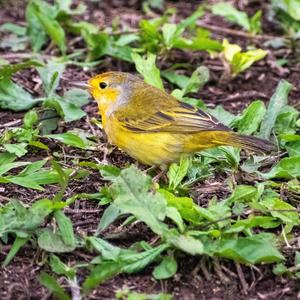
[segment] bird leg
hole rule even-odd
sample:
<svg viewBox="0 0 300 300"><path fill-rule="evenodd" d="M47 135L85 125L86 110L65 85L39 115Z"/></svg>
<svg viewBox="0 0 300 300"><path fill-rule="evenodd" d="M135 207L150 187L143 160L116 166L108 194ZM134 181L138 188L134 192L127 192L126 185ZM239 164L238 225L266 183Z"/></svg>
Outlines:
<svg viewBox="0 0 300 300"><path fill-rule="evenodd" d="M167 183L168 182L166 174L167 170L166 168L162 167L159 171L156 176L154 176L152 180L154 184L155 183L159 183L160 179L163 179L164 183Z"/></svg>

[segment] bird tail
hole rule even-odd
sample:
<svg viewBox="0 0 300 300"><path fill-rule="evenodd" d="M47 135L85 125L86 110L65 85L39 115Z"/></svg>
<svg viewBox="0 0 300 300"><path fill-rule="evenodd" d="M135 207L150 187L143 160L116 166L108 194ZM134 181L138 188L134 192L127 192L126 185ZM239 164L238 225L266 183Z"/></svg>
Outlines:
<svg viewBox="0 0 300 300"><path fill-rule="evenodd" d="M233 146L238 147L249 150L250 151L260 153L267 153L276 150L276 149L273 143L272 143L267 140L251 136L242 135L237 133L231 133L229 139L228 144Z"/></svg>

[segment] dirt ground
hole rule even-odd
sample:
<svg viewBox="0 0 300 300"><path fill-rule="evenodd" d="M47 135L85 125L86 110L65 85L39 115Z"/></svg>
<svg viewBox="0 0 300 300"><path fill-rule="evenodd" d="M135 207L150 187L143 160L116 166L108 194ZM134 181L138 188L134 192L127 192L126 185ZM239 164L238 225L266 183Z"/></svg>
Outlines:
<svg viewBox="0 0 300 300"><path fill-rule="evenodd" d="M125 287L131 290L149 293L163 292L170 293L177 299L195 300L202 299L300 299L300 282L285 277L273 276L272 265L241 266L248 287L246 292L243 286L237 265L229 261L210 261L200 257L190 257L182 255L178 273L174 278L164 281L156 281L151 277L152 267L133 275L122 274L97 287L86 299L113 299L116 291ZM289 98L290 104L300 107L300 68L299 61L295 61L292 68L277 67L275 60L282 57L294 59L287 47L275 50L269 49L268 58L258 63L226 85L220 85L218 81L223 70L220 62L210 58L205 52L184 53L178 50L173 53L173 61L189 60L193 65L205 65L210 69L211 79L197 96L211 107L221 104L228 110L235 113L240 112L253 100L260 99L267 102L273 93L279 81L283 78L292 83L294 87ZM23 248L7 267L0 269L0 299L52 299L51 294L37 281L37 275L43 270L48 271L43 264L44 254L32 242ZM111 23L114 17L119 16L121 24L137 27L139 21L143 16L140 1L109 0L111 1L87 1L88 9L85 15L79 17L104 27ZM221 18L207 14L201 22L220 29L212 31L214 37L220 39L225 37L231 41L243 46L253 43L262 47L268 36L275 36L280 33L278 28L264 18L263 28L264 36L260 39L254 39L238 34L239 29ZM94 233L104 209L95 202L80 200L72 207L66 210L66 214L72 219L76 233L82 235ZM192 189L196 201L205 203L215 194L224 199L230 192L221 173L198 184ZM4 185L0 192L0 202L5 203L9 197L20 199L25 203L30 203L39 198L53 195L57 188L52 185L42 193L11 185ZM0 7L0 25L6 22L25 24L24 11L25 1L4 1ZM96 171L82 181L72 181L67 190L67 196L80 192L96 193L104 183ZM130 228L123 239L118 239L117 244L121 246L129 245L134 241L145 240L150 241L155 237L145 226L139 223ZM178 20L191 14L202 1L167 1L167 7L176 7ZM109 70L118 70L134 72L134 67L124 62L119 62L108 57L93 73ZM80 248L70 255L64 254L62 258L71 265L76 263L89 261L93 256ZM77 67L68 67L63 77L67 85L68 79L86 79L92 74ZM35 85L34 78L38 75L32 70L16 75L15 79L31 91ZM116 148L108 157L109 162L118 166L123 166L134 161ZM266 12L266 1L234 1L250 12L260 9ZM12 113L8 111L0 111L0 124L22 119L22 113ZM90 126L86 118L79 121L61 125L59 130L63 131L67 128L81 128L90 131ZM90 117L97 117L97 109L94 102L84 107ZM68 154L87 157L95 154L68 149ZM12 244L0 248L0 260L4 259ZM18 55L9 57L9 53L1 50L0 54L14 62L20 61ZM119 227L110 226L104 235L118 233ZM98 132L100 141L104 143L105 138L98 128L93 128ZM36 160L35 152L25 158ZM103 159L103 154L100 150L97 155L98 160ZM83 280L85 273L79 273L79 283ZM52 153L57 149L58 145L50 145ZM50 49L49 55L56 55L56 50ZM37 89L34 93L38 95L41 91ZM232 30L231 34L225 29ZM298 237L300 232L298 227Z"/></svg>

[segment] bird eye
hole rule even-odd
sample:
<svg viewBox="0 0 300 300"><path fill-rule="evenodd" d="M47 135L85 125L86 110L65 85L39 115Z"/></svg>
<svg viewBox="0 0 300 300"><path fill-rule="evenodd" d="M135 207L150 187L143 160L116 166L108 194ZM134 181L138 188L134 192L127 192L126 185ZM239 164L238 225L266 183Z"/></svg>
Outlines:
<svg viewBox="0 0 300 300"><path fill-rule="evenodd" d="M108 85L104 82L100 82L99 85L99 86L101 89L105 89L107 86Z"/></svg>

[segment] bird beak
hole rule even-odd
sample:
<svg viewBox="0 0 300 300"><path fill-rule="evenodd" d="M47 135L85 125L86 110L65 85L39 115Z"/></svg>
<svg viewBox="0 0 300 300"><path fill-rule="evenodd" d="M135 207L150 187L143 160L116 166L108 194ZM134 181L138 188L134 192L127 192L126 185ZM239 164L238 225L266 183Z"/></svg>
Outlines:
<svg viewBox="0 0 300 300"><path fill-rule="evenodd" d="M83 89L87 89L91 87L90 86L87 82L81 81L83 82L70 82L70 85L76 87Z"/></svg>

